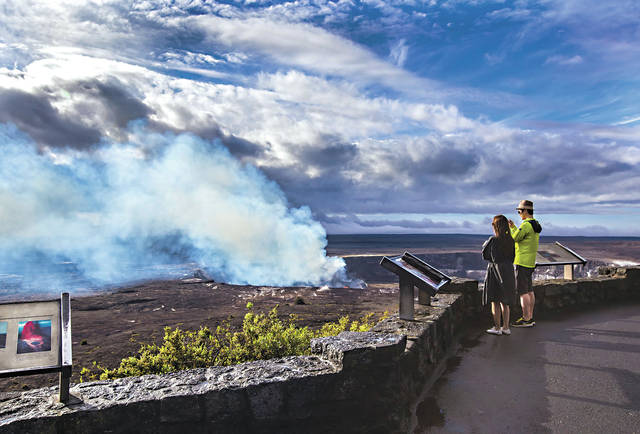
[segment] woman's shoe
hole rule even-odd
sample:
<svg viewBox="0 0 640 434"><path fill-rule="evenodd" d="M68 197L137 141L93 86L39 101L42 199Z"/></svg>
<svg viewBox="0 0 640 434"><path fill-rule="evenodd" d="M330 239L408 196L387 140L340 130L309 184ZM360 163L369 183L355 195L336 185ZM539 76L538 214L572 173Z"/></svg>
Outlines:
<svg viewBox="0 0 640 434"><path fill-rule="evenodd" d="M502 330L498 328L494 327L485 331L487 332L487 333L496 335L500 335L502 334Z"/></svg>
<svg viewBox="0 0 640 434"><path fill-rule="evenodd" d="M507 328L506 330L503 326L503 328L501 328L501 331L503 335L509 335L511 334L511 330Z"/></svg>

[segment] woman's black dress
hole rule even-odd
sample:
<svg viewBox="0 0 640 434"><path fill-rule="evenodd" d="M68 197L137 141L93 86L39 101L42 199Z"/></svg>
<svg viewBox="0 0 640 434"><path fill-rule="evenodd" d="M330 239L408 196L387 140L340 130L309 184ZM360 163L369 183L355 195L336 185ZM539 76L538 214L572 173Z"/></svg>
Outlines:
<svg viewBox="0 0 640 434"><path fill-rule="evenodd" d="M499 302L510 305L515 303L515 278L513 262L515 257L515 246L511 243L500 243L496 237L492 235L483 245L482 254L484 259L489 261L484 284L483 295L483 305L492 302Z"/></svg>

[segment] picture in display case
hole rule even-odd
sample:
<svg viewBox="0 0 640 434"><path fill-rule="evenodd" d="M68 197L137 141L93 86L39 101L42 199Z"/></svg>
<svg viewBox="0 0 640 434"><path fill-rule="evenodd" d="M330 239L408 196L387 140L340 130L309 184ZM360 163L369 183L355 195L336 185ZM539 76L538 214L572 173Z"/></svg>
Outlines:
<svg viewBox="0 0 640 434"><path fill-rule="evenodd" d="M5 321L0 321L0 349L2 349L6 348L7 333L7 329L8 323Z"/></svg>
<svg viewBox="0 0 640 434"><path fill-rule="evenodd" d="M20 321L18 324L17 354L51 351L51 319L45 320L32 320Z"/></svg>

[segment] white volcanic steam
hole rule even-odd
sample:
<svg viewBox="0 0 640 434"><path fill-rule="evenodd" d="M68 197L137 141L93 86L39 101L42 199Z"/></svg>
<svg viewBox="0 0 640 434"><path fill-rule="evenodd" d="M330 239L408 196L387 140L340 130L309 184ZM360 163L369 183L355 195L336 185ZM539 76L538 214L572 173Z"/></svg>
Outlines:
<svg viewBox="0 0 640 434"><path fill-rule="evenodd" d="M192 135L153 134L141 128L135 131L127 144L105 144L87 154L73 151L38 152L32 143L13 128L0 125L0 273L21 273L26 284L36 281L43 270L58 264L72 264L74 270L93 285L113 284L164 275L166 264L196 263L215 279L231 283L286 286L295 285L347 284L344 260L325 256L326 233L307 207L290 208L281 189L254 167L240 163L221 144L206 142Z"/></svg>

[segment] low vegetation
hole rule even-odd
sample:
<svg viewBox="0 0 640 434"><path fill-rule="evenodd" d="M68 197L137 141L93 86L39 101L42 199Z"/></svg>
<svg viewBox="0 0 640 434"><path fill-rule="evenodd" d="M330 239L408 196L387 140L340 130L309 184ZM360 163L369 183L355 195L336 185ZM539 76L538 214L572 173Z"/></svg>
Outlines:
<svg viewBox="0 0 640 434"><path fill-rule="evenodd" d="M219 365L223 366L252 361L296 355L310 354L310 342L313 338L336 335L343 331L368 331L375 325L374 314L370 313L358 320L351 321L348 316L341 317L337 322L327 323L317 330L296 326L297 317L291 314L287 320L283 321L277 317L277 306L266 314L253 312L253 303L248 303L241 330L233 331L227 321L213 330L203 326L198 330L184 330L177 328L165 327L162 344L142 344L137 355L124 358L118 367L111 369L106 368L94 361L92 367L81 369L81 381L100 379L109 379L150 374L161 374L175 371Z"/></svg>

